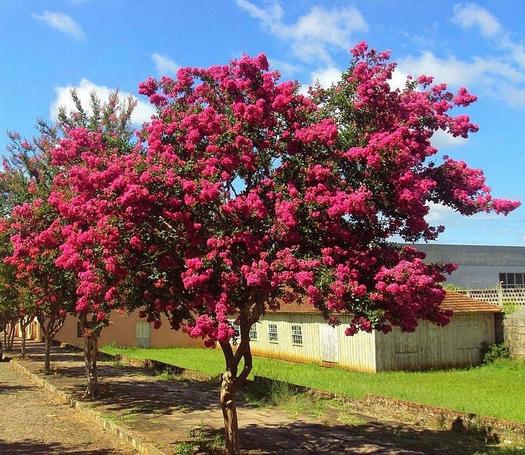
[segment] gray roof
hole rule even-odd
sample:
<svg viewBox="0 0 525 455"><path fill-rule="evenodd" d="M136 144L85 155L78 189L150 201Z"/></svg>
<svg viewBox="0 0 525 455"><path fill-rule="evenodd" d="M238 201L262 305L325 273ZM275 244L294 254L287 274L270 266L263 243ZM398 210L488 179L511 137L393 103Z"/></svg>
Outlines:
<svg viewBox="0 0 525 455"><path fill-rule="evenodd" d="M427 255L426 261L442 263L450 262L462 265L479 266L484 266L489 265L496 266L500 265L505 266L525 266L525 247L519 246L495 246L473 245L426 244L411 244L417 249L426 253Z"/></svg>

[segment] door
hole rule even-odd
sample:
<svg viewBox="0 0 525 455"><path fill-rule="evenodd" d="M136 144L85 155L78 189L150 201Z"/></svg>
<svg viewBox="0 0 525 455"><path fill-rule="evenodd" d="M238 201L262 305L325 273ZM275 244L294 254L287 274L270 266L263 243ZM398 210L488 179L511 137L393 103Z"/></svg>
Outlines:
<svg viewBox="0 0 525 455"><path fill-rule="evenodd" d="M339 359L338 344L338 334L337 329L327 324L321 324L320 329L321 360L324 362L338 363Z"/></svg>
<svg viewBox="0 0 525 455"><path fill-rule="evenodd" d="M136 322L136 341L138 347L150 347L151 332L151 328L150 323L146 322Z"/></svg>

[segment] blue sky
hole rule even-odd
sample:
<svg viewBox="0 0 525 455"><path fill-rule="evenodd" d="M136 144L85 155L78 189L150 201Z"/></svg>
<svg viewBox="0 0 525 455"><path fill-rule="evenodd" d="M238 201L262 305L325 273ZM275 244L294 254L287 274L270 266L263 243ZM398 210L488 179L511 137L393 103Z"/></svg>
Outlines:
<svg viewBox="0 0 525 455"><path fill-rule="evenodd" d="M480 131L467 141L459 141L442 134L434 142L445 153L484 170L495 195L525 201L525 161L524 152L525 96L525 2L520 0L467 3L440 1L409 2L405 0L319 1L204 0L191 2L180 0L111 0L3 1L0 18L0 131L15 130L30 136L37 117L52 118L58 105L67 104L69 87L77 86L82 97L95 89L103 97L117 86L121 92L136 93L137 84L149 75L172 74L180 66L204 66L225 62L242 54L266 53L272 64L287 78L296 79L306 84L316 79L325 84L330 83L348 63L348 48L363 38L376 48L389 49L399 65L396 79L408 74L430 74L454 87L467 86L480 100L467 111L480 126ZM525 207L506 217L480 215L470 218L461 217L437 205L429 215L431 221L448 226L439 243L525 245ZM153 110L142 100L134 116L137 122L144 121ZM0 150L4 149L6 138L4 134L0 138Z"/></svg>

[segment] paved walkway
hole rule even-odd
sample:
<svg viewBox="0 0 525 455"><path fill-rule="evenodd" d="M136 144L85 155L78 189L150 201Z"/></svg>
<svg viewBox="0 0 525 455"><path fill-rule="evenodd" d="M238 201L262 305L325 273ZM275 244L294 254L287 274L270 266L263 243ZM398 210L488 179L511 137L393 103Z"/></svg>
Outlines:
<svg viewBox="0 0 525 455"><path fill-rule="evenodd" d="M466 434L457 435L448 431L439 431L362 417L358 420L349 415L347 420L356 424L343 424L341 418L322 421L307 417L297 419L279 408L251 407L241 401L238 408L243 450L245 454L306 455L310 454L329 455L358 454L396 455L447 454L454 455L483 454L484 444ZM99 363L100 375L106 395L92 406L109 418L141 434L144 440L153 443L167 454L173 454L177 444L189 439L190 430L204 425L214 431L221 432L223 423L218 401L217 382L182 375L176 380L163 380L141 368L129 367L107 361ZM78 418L70 408L53 404L32 386L26 384L9 369L1 365L0 410L8 408L8 415L0 417L0 437L13 444L28 444L26 449L11 452L0 449L0 454L51 453L119 454L123 452L103 440L103 435L86 424L87 432L81 432ZM52 357L52 366L58 373L45 378L55 385L80 399L85 387L81 353L55 348ZM22 362L24 366L37 373L42 366L42 346L31 342L28 347L31 360ZM44 447L40 452L33 450L31 444ZM97 451L102 447L109 447L104 451Z"/></svg>
<svg viewBox="0 0 525 455"><path fill-rule="evenodd" d="M68 406L60 403L50 395L43 392L41 388L27 382L26 378L21 376L6 362L0 362L0 454L5 455L60 455L78 454L95 455L119 455L136 453L127 446L121 445L97 426L82 417L79 413Z"/></svg>

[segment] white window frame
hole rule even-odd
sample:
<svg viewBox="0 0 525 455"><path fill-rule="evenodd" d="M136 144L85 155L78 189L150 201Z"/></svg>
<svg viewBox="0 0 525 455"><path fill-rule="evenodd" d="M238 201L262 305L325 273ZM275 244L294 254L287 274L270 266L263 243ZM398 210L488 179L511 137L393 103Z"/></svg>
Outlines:
<svg viewBox="0 0 525 455"><path fill-rule="evenodd" d="M278 328L277 324L273 323L269 323L268 326L268 341L271 343L277 343L279 342L278 337Z"/></svg>
<svg viewBox="0 0 525 455"><path fill-rule="evenodd" d="M299 324L293 324L291 327L292 344L295 346L303 346L303 339L302 326Z"/></svg>
<svg viewBox="0 0 525 455"><path fill-rule="evenodd" d="M249 333L249 337L250 341L257 341L258 337L258 333L256 324L253 324L250 329Z"/></svg>

